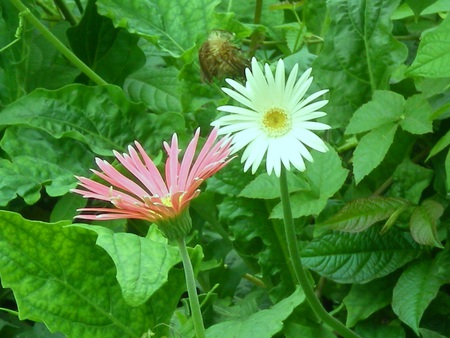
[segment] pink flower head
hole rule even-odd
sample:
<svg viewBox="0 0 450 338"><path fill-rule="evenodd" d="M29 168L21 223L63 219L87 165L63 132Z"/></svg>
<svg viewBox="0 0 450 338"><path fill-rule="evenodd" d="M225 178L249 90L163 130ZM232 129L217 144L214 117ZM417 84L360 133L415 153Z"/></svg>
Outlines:
<svg viewBox="0 0 450 338"><path fill-rule="evenodd" d="M96 162L101 171L91 170L98 176L107 182L109 186L84 177L77 177L81 188L71 190L85 197L111 202L114 208L84 208L77 210L83 212L75 218L94 220L105 220L130 218L147 220L156 224L176 218L181 215L189 205L191 200L199 195L199 187L203 181L211 176L225 166L230 160L230 139L224 138L216 142L219 128L214 128L194 161L195 154L200 133L200 129L196 130L194 137L189 144L180 164L178 157L180 152L177 135L173 135L171 144L164 142L164 147L168 155L165 165L165 180L161 175L153 162L139 143L135 140L135 148L129 146L127 154L114 153L118 161L135 177L136 181L131 180L119 172L109 163L97 157Z"/></svg>

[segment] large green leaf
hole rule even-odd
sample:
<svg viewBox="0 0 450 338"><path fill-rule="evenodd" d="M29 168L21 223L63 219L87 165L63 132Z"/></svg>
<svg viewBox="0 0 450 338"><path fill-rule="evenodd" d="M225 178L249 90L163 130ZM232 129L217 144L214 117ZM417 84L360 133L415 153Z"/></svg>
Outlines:
<svg viewBox="0 0 450 338"><path fill-rule="evenodd" d="M450 67L448 67L450 60L450 17L447 17L436 29L427 31L423 35L419 45L416 58L408 70L407 75L415 76L436 77L450 77Z"/></svg>
<svg viewBox="0 0 450 338"><path fill-rule="evenodd" d="M367 318L380 309L390 304L392 296L392 288L394 287L395 281L391 276L377 279L365 284L353 284L349 293L343 300L348 313L346 325L349 327L353 327L357 323Z"/></svg>
<svg viewBox="0 0 450 338"><path fill-rule="evenodd" d="M290 200L294 218L310 215L318 215L325 207L329 198L333 196L343 185L348 174L348 170L342 167L341 159L334 149L330 149L327 153L313 153L314 163L307 162L305 171L298 176L303 179L308 183L310 188L307 190L302 190L292 194ZM283 218L283 209L281 203L272 210L271 218Z"/></svg>
<svg viewBox="0 0 450 338"><path fill-rule="evenodd" d="M409 267L403 273L393 291L392 308L402 321L412 328L419 335L419 327L420 321L424 312L430 303L436 296L439 290L442 285L449 282L449 278L450 256L448 252L442 252L434 259L425 259L417 262Z"/></svg>
<svg viewBox="0 0 450 338"><path fill-rule="evenodd" d="M49 196L59 196L63 195L76 185L74 175L85 175L89 173L88 169L92 165L94 156L85 145L72 139L56 140L49 135L39 130L33 129L10 127L5 132L0 144L11 160L0 160L0 173L2 178L0 184L0 205L5 205L18 195L24 199L27 204L33 204L40 199L40 191L44 186Z"/></svg>
<svg viewBox="0 0 450 338"><path fill-rule="evenodd" d="M126 28L129 32L141 35L156 43L162 49L175 57L179 57L194 47L197 40L201 34L204 38L208 31L214 27L214 8L220 2L216 0L180 0L175 3L163 0L142 1L138 0L133 0L125 2L118 0L100 0L96 2L100 14L111 18L115 26Z"/></svg>
<svg viewBox="0 0 450 338"><path fill-rule="evenodd" d="M437 236L437 221L442 215L444 211L444 207L436 201L430 200L425 200L420 206L416 207L411 215L410 222L410 228L412 236L418 244L440 247L438 248L443 248Z"/></svg>
<svg viewBox="0 0 450 338"><path fill-rule="evenodd" d="M145 62L145 57L143 51L136 45L140 37L129 33L124 29L118 29L114 27L110 19L103 17L98 14L95 0L90 0L84 10L82 19L77 26L67 30L67 35L73 51L77 56L108 83L113 84L122 85L127 75L143 66ZM83 73L82 77L84 81L88 81L87 77Z"/></svg>
<svg viewBox="0 0 450 338"><path fill-rule="evenodd" d="M366 231L357 233L343 233L336 231L316 238L302 250L302 260L305 266L325 277L341 283L366 283L372 280L389 274L413 259L420 253L418 245L410 238L409 234L392 230L383 235L379 235L379 229L370 226Z"/></svg>
<svg viewBox="0 0 450 338"><path fill-rule="evenodd" d="M359 232L364 230L376 223L389 217L398 210L408 205L408 201L402 199L385 197L374 197L355 200L345 205L339 212L329 219L317 225L320 228L325 227L323 228L348 232Z"/></svg>
<svg viewBox="0 0 450 338"><path fill-rule="evenodd" d="M117 279L121 287L123 296L126 302L132 306L139 306L148 300L167 280L170 269L177 263L181 262L178 252L176 248L165 243L147 238L140 237L134 234L126 233L116 233L103 227L97 226L86 226L84 228L94 231L98 234L97 244L107 251L113 260L117 270Z"/></svg>
<svg viewBox="0 0 450 338"><path fill-rule="evenodd" d="M392 26L391 15L399 4L400 0L376 0L370 1L350 0L346 1L336 0L329 0L327 4L331 21L329 29L325 37L324 48L314 63L315 77L322 87L330 89L330 102L327 107L328 117L334 126L344 126L354 110L367 101L376 89L387 89L389 79L393 69L407 57L407 49L391 35Z"/></svg>
<svg viewBox="0 0 450 338"><path fill-rule="evenodd" d="M284 320L288 317L297 306L303 302L305 298L303 293L301 290L297 289L292 295L276 304L272 308L259 311L248 317L242 320L235 320L223 322L212 326L206 331L208 338L226 338L230 337L239 338L257 337L262 338L269 338L273 336L282 329Z"/></svg>
<svg viewBox="0 0 450 338"><path fill-rule="evenodd" d="M178 114L171 114L157 115L148 113L142 105L131 103L119 87L109 85L100 87L89 87L75 84L53 91L39 89L13 103L0 112L0 126L13 125L19 125L39 129L45 131L56 138L69 137L85 143L97 154L110 156L113 149L123 150L136 139L143 144L150 153L159 151L163 140L169 140L173 132L180 132L184 135L184 118Z"/></svg>
<svg viewBox="0 0 450 338"><path fill-rule="evenodd" d="M178 80L178 70L173 67L164 68L162 67L145 67L140 70L130 75L126 80L124 84L124 90L132 100L139 102L143 102L150 110L157 113L178 112L182 112L181 99L181 95L180 84Z"/></svg>
<svg viewBox="0 0 450 338"><path fill-rule="evenodd" d="M24 220L19 214L2 211L0 215L0 272L3 286L11 288L17 301L20 318L45 322L51 331L61 331L67 336L84 338L107 337L140 337L149 330L155 330L161 336L169 332L164 326L154 327L159 323L167 323L176 307L184 288L183 277L181 271L174 271L165 287L157 291L148 302L140 306L130 307L122 297L122 293L116 279L116 269L111 259L104 250L95 244L97 236L94 232L79 227L67 226L68 222L50 223Z"/></svg>

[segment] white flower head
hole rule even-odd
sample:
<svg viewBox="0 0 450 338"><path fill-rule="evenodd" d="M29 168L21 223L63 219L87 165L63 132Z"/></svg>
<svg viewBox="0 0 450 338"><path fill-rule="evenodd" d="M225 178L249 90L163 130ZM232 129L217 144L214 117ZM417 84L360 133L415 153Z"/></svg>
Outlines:
<svg viewBox="0 0 450 338"><path fill-rule="evenodd" d="M225 80L233 89L223 88L224 92L246 108L229 105L218 107L219 111L231 113L213 122L212 126L220 126L219 134L233 134L233 153L245 148L241 161L245 162L244 171L252 167L252 174L256 171L266 154L266 166L269 176L273 170L276 176L280 176L281 164L289 171L291 164L300 171L305 171L305 159L313 163L313 159L307 147L326 153L328 149L323 140L311 131L330 129L328 124L310 121L327 115L319 110L327 104L327 100L314 101L329 90L322 90L305 97L307 91L312 83L311 68L307 70L297 80L298 70L298 64L294 66L286 82L284 62L281 58L278 63L274 74L268 64L264 64L264 72L254 57L251 63L251 69L246 69L246 79L245 87L232 79Z"/></svg>

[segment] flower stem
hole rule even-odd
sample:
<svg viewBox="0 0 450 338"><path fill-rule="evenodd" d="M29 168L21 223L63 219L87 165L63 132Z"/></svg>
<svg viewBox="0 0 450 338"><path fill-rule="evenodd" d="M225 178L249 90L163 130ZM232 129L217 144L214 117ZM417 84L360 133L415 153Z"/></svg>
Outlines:
<svg viewBox="0 0 450 338"><path fill-rule="evenodd" d="M196 290L195 279L193 268L188 253L184 237L177 240L178 245L179 249L181 255L184 268L186 282L189 299L194 327L197 338L206 338L204 326L199 302Z"/></svg>
<svg viewBox="0 0 450 338"><path fill-rule="evenodd" d="M98 85L107 85L108 83L104 80L83 62L71 51L54 35L39 21L23 3L19 0L10 0L11 2L34 27L57 49L75 66L81 71L89 77L92 81Z"/></svg>
<svg viewBox="0 0 450 338"><path fill-rule="evenodd" d="M330 315L323 307L316 295L310 283L306 272L301 261L300 251L298 247L289 196L286 170L282 167L280 178L280 182L281 202L283 207L285 230L287 244L290 256L297 280L301 287L309 304L317 316L326 324L341 335L347 338L356 338L360 337L339 321Z"/></svg>

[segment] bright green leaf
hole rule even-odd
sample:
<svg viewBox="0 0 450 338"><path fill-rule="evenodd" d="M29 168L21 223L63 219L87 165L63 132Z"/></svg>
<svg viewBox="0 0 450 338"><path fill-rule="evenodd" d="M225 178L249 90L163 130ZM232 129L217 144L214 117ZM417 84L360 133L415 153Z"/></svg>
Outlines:
<svg viewBox="0 0 450 338"><path fill-rule="evenodd" d="M119 87L113 86L89 87L75 84L53 91L39 89L13 103L0 112L0 126L13 125L25 126L42 130L57 138L68 137L84 142L97 154L111 156L113 149L120 151L124 149L135 140L139 140L146 148L148 152L157 152L161 148L162 140L169 140L174 132L185 133L184 118L178 114L171 114L157 115L146 112L144 106L132 103L126 98L123 92Z"/></svg>
<svg viewBox="0 0 450 338"><path fill-rule="evenodd" d="M115 233L110 230L100 226L85 226L84 228L97 232L98 236L96 244L100 246L110 255L114 262L117 270L117 279L121 287L123 296L126 302L132 306L138 306L144 303L167 281L170 269L176 264L180 262L178 250L174 247L160 241L156 241L129 233Z"/></svg>
<svg viewBox="0 0 450 338"><path fill-rule="evenodd" d="M407 72L407 75L413 76L436 77L450 77L450 69L448 65L450 62L450 17L448 17L435 29L424 32L420 42L416 57L414 61Z"/></svg>
<svg viewBox="0 0 450 338"><path fill-rule="evenodd" d="M390 124L399 121L404 111L405 101L402 95L388 91L376 91L371 101L361 106L353 115L345 131L346 134L355 134L370 131L386 124ZM385 108L389 106L389 110Z"/></svg>
<svg viewBox="0 0 450 338"><path fill-rule="evenodd" d="M182 111L181 102L180 84L177 78L179 72L173 67L166 68L158 67L145 67L140 70L130 75L126 80L124 86L125 91L131 99L138 102L142 102L152 111L156 113L176 112L180 113Z"/></svg>
<svg viewBox="0 0 450 338"><path fill-rule="evenodd" d="M423 259L408 267L403 273L393 291L392 308L402 321L414 330L418 335L419 325L420 321L424 312L430 303L436 296L441 286L446 282L438 272L439 266L435 260L427 259Z"/></svg>
<svg viewBox="0 0 450 338"><path fill-rule="evenodd" d="M56 140L49 135L41 131L33 129L10 127L5 132L0 145L12 160L0 160L0 172L2 179L0 183L0 205L5 205L17 196L22 197L27 204L33 204L40 199L40 191L44 186L49 196L60 196L65 194L76 185L74 175L88 174L88 169L92 165L94 156L84 144L71 139Z"/></svg>
<svg viewBox="0 0 450 338"><path fill-rule="evenodd" d="M415 95L408 98L405 105L405 118L400 122L400 126L405 130L413 134L422 134L429 133L433 131L431 116L433 111L430 105L426 99L421 95Z"/></svg>
<svg viewBox="0 0 450 338"><path fill-rule="evenodd" d="M424 9L428 7L433 4L437 0L406 0L406 2L413 11L416 17L418 17Z"/></svg>
<svg viewBox="0 0 450 338"><path fill-rule="evenodd" d="M438 153L446 148L450 145L450 129L445 135L438 140L431 150L429 155L428 156L427 160L434 156Z"/></svg>
<svg viewBox="0 0 450 338"><path fill-rule="evenodd" d="M79 227L67 226L69 222L49 223L26 220L16 213L0 211L0 271L3 287L13 289L21 319L45 322L51 331L61 331L67 336L84 338L109 337L139 337L150 329L159 332L159 336L168 335L168 329L163 325L155 326L160 323L168 323L185 288L182 273L176 270L162 290L158 290L148 302L140 306L133 307L126 304L116 278L116 269L111 259L104 250L95 244L97 236L91 231Z"/></svg>
<svg viewBox="0 0 450 338"><path fill-rule="evenodd" d="M390 304L392 296L392 290L395 281L389 276L387 277L377 279L365 284L353 284L347 296L343 300L348 313L346 325L349 327L353 327L357 323L367 318L377 311Z"/></svg>
<svg viewBox="0 0 450 338"><path fill-rule="evenodd" d="M160 0L147 1L133 0L125 2L116 0L101 0L96 2L99 13L112 19L115 26L126 28L131 33L140 35L155 43L163 50L175 57L179 57L189 50L193 48L199 35L206 36L207 32L214 27L214 8L220 2L213 0L185 0L177 1L176 5L170 1Z"/></svg>
<svg viewBox="0 0 450 338"><path fill-rule="evenodd" d="M385 197L371 197L352 201L347 204L334 216L322 223L317 225L318 228L323 228L348 232L359 232L364 230L376 223L380 221L388 218L395 212L409 203L404 199Z"/></svg>
<svg viewBox="0 0 450 338"><path fill-rule="evenodd" d="M379 235L379 230L375 227L371 227L363 232L355 233L344 233L336 231L316 238L305 247L302 251L302 260L305 266L315 271L324 277L329 278L339 283L366 283L374 279L382 277L394 271L416 257L420 252L417 244L406 234L392 230L383 235Z"/></svg>
<svg viewBox="0 0 450 338"><path fill-rule="evenodd" d="M342 167L341 159L334 149L330 149L327 153L321 153L315 152L313 156L315 161L312 163L307 162L305 171L299 174L299 177L304 179L309 184L310 190L302 190L291 195L291 204L294 218L309 215L318 215L325 207L329 198L333 196L343 185L348 175L348 170ZM282 219L284 217L281 203L274 208L270 217Z"/></svg>
<svg viewBox="0 0 450 338"><path fill-rule="evenodd" d="M324 38L324 47L313 65L315 78L319 82L320 88L330 88L330 101L326 108L332 126L345 126L354 111L370 99L375 90L382 90L387 89L390 76L395 67L404 61L407 55L407 47L391 36L392 26L391 16L399 4L399 0L388 1L382 0L377 0L362 2L358 0L331 0L327 2L330 23Z"/></svg>
<svg viewBox="0 0 450 338"><path fill-rule="evenodd" d="M435 201L431 200L425 200L420 206L416 207L411 215L410 222L410 228L411 234L415 241L423 245L435 246L440 248L444 248L437 237L437 232L436 228L437 224L437 220L441 217L444 211L444 207L439 203Z"/></svg>
<svg viewBox="0 0 450 338"><path fill-rule="evenodd" d="M243 189L239 196L244 197L250 198L265 199L272 199L280 197L280 190L279 179L274 175L268 175L266 172L258 176ZM309 190L309 187L304 177L298 176L291 172L287 172L287 176L289 192L291 193L302 190Z"/></svg>
<svg viewBox="0 0 450 338"><path fill-rule="evenodd" d="M358 183L382 162L390 147L394 139L395 133L397 129L397 125L393 124L386 124L370 132L362 137L354 152L354 174L356 183Z"/></svg>
<svg viewBox="0 0 450 338"><path fill-rule="evenodd" d="M297 306L303 302L305 298L303 292L299 289L297 289L292 295L276 304L272 308L259 311L248 317L243 320L233 320L219 323L208 328L206 332L208 338L229 338L227 337L242 338L254 337L263 338L271 338L282 329L284 320L288 317Z"/></svg>

